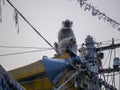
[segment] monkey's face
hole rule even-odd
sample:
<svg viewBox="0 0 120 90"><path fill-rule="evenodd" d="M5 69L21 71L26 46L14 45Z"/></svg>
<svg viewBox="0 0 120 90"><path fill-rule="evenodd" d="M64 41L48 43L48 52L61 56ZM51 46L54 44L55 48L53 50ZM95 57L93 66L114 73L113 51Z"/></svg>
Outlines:
<svg viewBox="0 0 120 90"><path fill-rule="evenodd" d="M69 20L66 20L62 22L63 27L67 28L71 28L73 23Z"/></svg>

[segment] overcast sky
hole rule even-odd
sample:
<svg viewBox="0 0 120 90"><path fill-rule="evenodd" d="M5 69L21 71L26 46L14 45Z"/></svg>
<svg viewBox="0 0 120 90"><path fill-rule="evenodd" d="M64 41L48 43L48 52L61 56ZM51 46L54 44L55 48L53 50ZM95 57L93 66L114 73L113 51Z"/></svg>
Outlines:
<svg viewBox="0 0 120 90"><path fill-rule="evenodd" d="M111 26L110 25L109 23L105 22L102 20L98 20L98 19L97 15L96 17L91 15L91 12L87 11L84 11L84 8L80 8L80 6L77 0L10 0L13 4L36 29L53 45L55 41L56 43L57 41L57 34L61 27L61 22L66 19L70 19L73 23L73 29L76 36L77 41L78 45L81 45L84 41L84 40L88 34L89 35L93 36L96 41L99 42L110 40L113 38L116 39L120 39L120 31L119 31ZM14 22L13 17L14 10L6 1L5 4L2 9L2 18L3 22L0 25L0 46L15 46L34 47L47 48L51 48L39 35L35 33L33 29L19 16L19 34L17 34L17 29ZM14 55L4 56L0 56L0 63L5 69L9 70L29 64L41 59L42 59L43 56L53 57L56 51L52 50L48 50L50 51L43 51L30 53ZM97 9L106 14L106 15L120 23L120 0L90 0L86 2L90 4L93 6ZM11 53L22 52L38 50L38 49L25 49L4 48L0 47L0 55L5 54ZM118 53L120 49L117 49ZM117 55L120 57L120 54Z"/></svg>

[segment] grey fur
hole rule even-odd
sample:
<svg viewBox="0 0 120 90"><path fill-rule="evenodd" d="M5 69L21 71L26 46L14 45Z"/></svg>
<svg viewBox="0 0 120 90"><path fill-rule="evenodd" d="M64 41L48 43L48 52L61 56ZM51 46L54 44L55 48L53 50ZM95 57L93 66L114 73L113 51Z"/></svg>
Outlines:
<svg viewBox="0 0 120 90"><path fill-rule="evenodd" d="M66 53L67 49L68 50L72 51L77 54L77 48L76 39L74 37L71 37L63 39L59 42L58 47L58 49L60 54Z"/></svg>
<svg viewBox="0 0 120 90"><path fill-rule="evenodd" d="M74 34L73 30L69 28L69 29L62 28L58 33L58 42L59 42L63 39L71 37L75 37Z"/></svg>
<svg viewBox="0 0 120 90"><path fill-rule="evenodd" d="M58 33L58 43L63 39L71 37L75 37L73 30L70 28L72 28L72 24L73 24L70 20L66 20L62 22L62 27ZM65 24L67 21L69 24L67 27Z"/></svg>
<svg viewBox="0 0 120 90"><path fill-rule="evenodd" d="M62 27L58 33L58 45L55 41L54 46L56 48L56 52L59 54L68 53L65 51L70 50L77 54L77 45L75 36L73 30L70 28L72 28L72 24L73 24L70 20L66 20L62 22Z"/></svg>

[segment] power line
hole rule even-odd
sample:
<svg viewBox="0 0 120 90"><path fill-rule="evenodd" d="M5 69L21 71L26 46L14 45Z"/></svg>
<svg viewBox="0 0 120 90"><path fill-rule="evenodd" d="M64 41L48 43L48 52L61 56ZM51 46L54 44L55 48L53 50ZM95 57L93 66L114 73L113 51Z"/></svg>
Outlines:
<svg viewBox="0 0 120 90"><path fill-rule="evenodd" d="M32 47L20 46L7 46L1 45L0 48L14 48L27 49L44 49L42 50L49 49L54 49L52 48L46 48L48 47L44 48L36 47ZM80 46L82 45L78 45L76 46ZM63 50L65 48L64 46ZM60 49L59 47L58 49Z"/></svg>
<svg viewBox="0 0 120 90"><path fill-rule="evenodd" d="M30 53L43 51L51 50L53 49L48 49L44 50L36 50L23 52L18 52L14 53L2 54L0 56L7 56L14 55L23 54Z"/></svg>
<svg viewBox="0 0 120 90"><path fill-rule="evenodd" d="M18 11L17 12L28 24L40 37L49 45L55 50L55 48L43 37L33 25L22 15L12 3L8 0L6 0L14 10Z"/></svg>
<svg viewBox="0 0 120 90"><path fill-rule="evenodd" d="M15 48L28 49L53 49L51 48L46 48L34 47L29 47L17 46L0 46L0 48Z"/></svg>
<svg viewBox="0 0 120 90"><path fill-rule="evenodd" d="M107 75L104 76L111 76L118 75L120 74L120 72L115 73L114 75L113 74Z"/></svg>
<svg viewBox="0 0 120 90"><path fill-rule="evenodd" d="M107 41L103 41L100 43L112 42L112 40L108 40ZM120 41L120 39L116 39L113 41Z"/></svg>

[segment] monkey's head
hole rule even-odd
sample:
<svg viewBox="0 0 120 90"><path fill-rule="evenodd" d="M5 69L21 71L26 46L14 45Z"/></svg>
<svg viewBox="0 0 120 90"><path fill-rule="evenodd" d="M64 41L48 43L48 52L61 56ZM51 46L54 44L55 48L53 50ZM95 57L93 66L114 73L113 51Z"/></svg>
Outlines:
<svg viewBox="0 0 120 90"><path fill-rule="evenodd" d="M62 21L62 24L63 28L71 28L73 23L73 22L67 19L68 20Z"/></svg>

